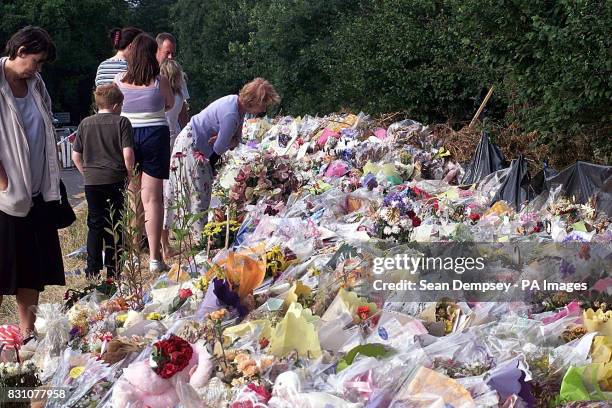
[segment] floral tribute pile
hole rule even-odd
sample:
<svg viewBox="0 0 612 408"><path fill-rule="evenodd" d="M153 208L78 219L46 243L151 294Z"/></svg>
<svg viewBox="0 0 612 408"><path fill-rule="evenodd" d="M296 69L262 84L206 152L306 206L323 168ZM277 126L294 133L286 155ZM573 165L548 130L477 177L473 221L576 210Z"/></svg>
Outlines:
<svg viewBox="0 0 612 408"><path fill-rule="evenodd" d="M595 187L591 201L579 202L552 178L526 192L515 167L502 168L469 185L461 184L466 164L458 163L429 128L409 119L384 128L361 113L322 117L256 119L245 122L244 143L227 158L214 187L216 211L203 233L211 238L208 247L187 263L157 277L140 296L129 291L122 280L101 282L84 290L67 292L65 304L41 304L37 312L37 339L16 350L5 347L0 351L0 385L24 384L66 387L71 397L60 404L49 400L46 406L126 408L211 407L247 408L330 407L582 407L609 406L612 395L612 246L612 227L604 193ZM490 294L477 289L409 291L398 285L425 281L435 284L460 276L464 283L517 284L517 288ZM403 256L440 258L440 267L432 271L407 269L387 260L404 260ZM484 259L487 269L476 275L456 268L468 268L468 262L456 263L467 254ZM527 198L518 206L498 198L510 185ZM546 281L554 287L534 289L526 296L519 284ZM382 280L396 289L374 290L375 281Z"/></svg>

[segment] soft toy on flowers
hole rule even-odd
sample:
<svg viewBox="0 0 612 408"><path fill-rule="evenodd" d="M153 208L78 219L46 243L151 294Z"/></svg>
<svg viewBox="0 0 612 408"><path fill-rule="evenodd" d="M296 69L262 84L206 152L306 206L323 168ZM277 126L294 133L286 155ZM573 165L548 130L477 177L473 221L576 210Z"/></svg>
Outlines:
<svg viewBox="0 0 612 408"><path fill-rule="evenodd" d="M273 408L324 408L328 407L341 408L360 408L364 405L360 403L352 403L330 394L322 392L306 392L302 391L302 385L299 375L293 371L287 371L280 374L276 379L273 388L272 398L268 402L268 407Z"/></svg>
<svg viewBox="0 0 612 408"><path fill-rule="evenodd" d="M181 402L175 388L178 382L188 383L196 389L204 386L209 381L213 366L210 355L206 350L204 341L199 341L192 345L178 336L172 335L166 339L155 343L150 359L134 363L127 367L113 389L113 405L118 407L137 406L156 408L166 408L176 406Z"/></svg>

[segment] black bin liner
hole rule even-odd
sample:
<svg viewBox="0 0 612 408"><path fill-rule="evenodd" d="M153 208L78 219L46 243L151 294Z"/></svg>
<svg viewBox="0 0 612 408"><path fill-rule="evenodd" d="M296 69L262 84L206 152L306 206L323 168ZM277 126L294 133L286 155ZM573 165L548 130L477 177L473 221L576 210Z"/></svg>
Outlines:
<svg viewBox="0 0 612 408"><path fill-rule="evenodd" d="M493 198L492 204L502 200L513 206L516 211L520 211L522 205L534 198L536 194L532 185L528 170L528 165L521 154L519 157L512 161L507 177Z"/></svg>
<svg viewBox="0 0 612 408"><path fill-rule="evenodd" d="M473 157L470 163L466 169L465 174L460 183L465 185L477 183L478 182L488 175L505 167L505 160L501 151L498 147L490 142L487 133L483 131L481 138Z"/></svg>
<svg viewBox="0 0 612 408"><path fill-rule="evenodd" d="M596 209L604 213L609 217L612 217L612 177L609 177L606 181L604 185L595 195L595 199Z"/></svg>
<svg viewBox="0 0 612 408"><path fill-rule="evenodd" d="M612 214L612 204L610 196L612 193L612 166L606 166L578 161L574 164L567 167L553 177L547 178L546 183L551 190L561 186L561 195L568 197L575 197L576 201L583 204L587 202L591 196L595 196L598 211L606 212L610 217Z"/></svg>
<svg viewBox="0 0 612 408"><path fill-rule="evenodd" d="M560 173L555 169L549 166L545 160L542 171L540 171L532 178L531 185L534 190L536 195L538 195L544 191L548 191L550 188L549 183L546 181Z"/></svg>

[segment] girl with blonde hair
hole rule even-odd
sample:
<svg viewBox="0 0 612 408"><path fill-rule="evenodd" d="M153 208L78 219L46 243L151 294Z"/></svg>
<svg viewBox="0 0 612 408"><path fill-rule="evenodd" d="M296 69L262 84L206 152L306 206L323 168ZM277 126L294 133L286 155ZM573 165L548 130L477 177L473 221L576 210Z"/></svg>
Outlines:
<svg viewBox="0 0 612 408"><path fill-rule="evenodd" d="M184 87L185 75L180 65L176 60L170 59L165 59L160 65L160 74L169 80L171 90L174 96L174 104L172 109L166 112L166 119L167 119L170 131L170 148L172 149L177 136L180 131L179 120L179 115L183 106L183 102L186 100L186 95L183 95L185 86Z"/></svg>
<svg viewBox="0 0 612 408"><path fill-rule="evenodd" d="M279 102L280 98L273 86L263 78L257 78L242 87L238 95L228 95L213 102L198 114L192 117L189 123L178 135L171 156L171 173L164 201L165 212L164 217L164 232L162 236L163 253L169 256L172 252L168 240L168 231L172 227L177 211L172 204L180 197L186 197L188 213L195 214L207 211L210 203L215 167L219 159L225 152L238 146L242 139L242 126L246 113L257 115L266 111L268 107ZM207 220L206 215L191 225L193 236L198 239Z"/></svg>

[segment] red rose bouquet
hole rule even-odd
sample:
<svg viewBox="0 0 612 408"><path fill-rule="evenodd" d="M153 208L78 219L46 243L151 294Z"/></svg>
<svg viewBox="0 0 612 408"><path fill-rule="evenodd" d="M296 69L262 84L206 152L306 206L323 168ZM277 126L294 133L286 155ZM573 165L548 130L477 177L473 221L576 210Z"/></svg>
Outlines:
<svg viewBox="0 0 612 408"><path fill-rule="evenodd" d="M188 365L193 353L192 346L185 340L175 335L171 335L168 339L159 341L154 344L151 356L151 366L156 373L161 377L166 379L171 377L184 369Z"/></svg>

